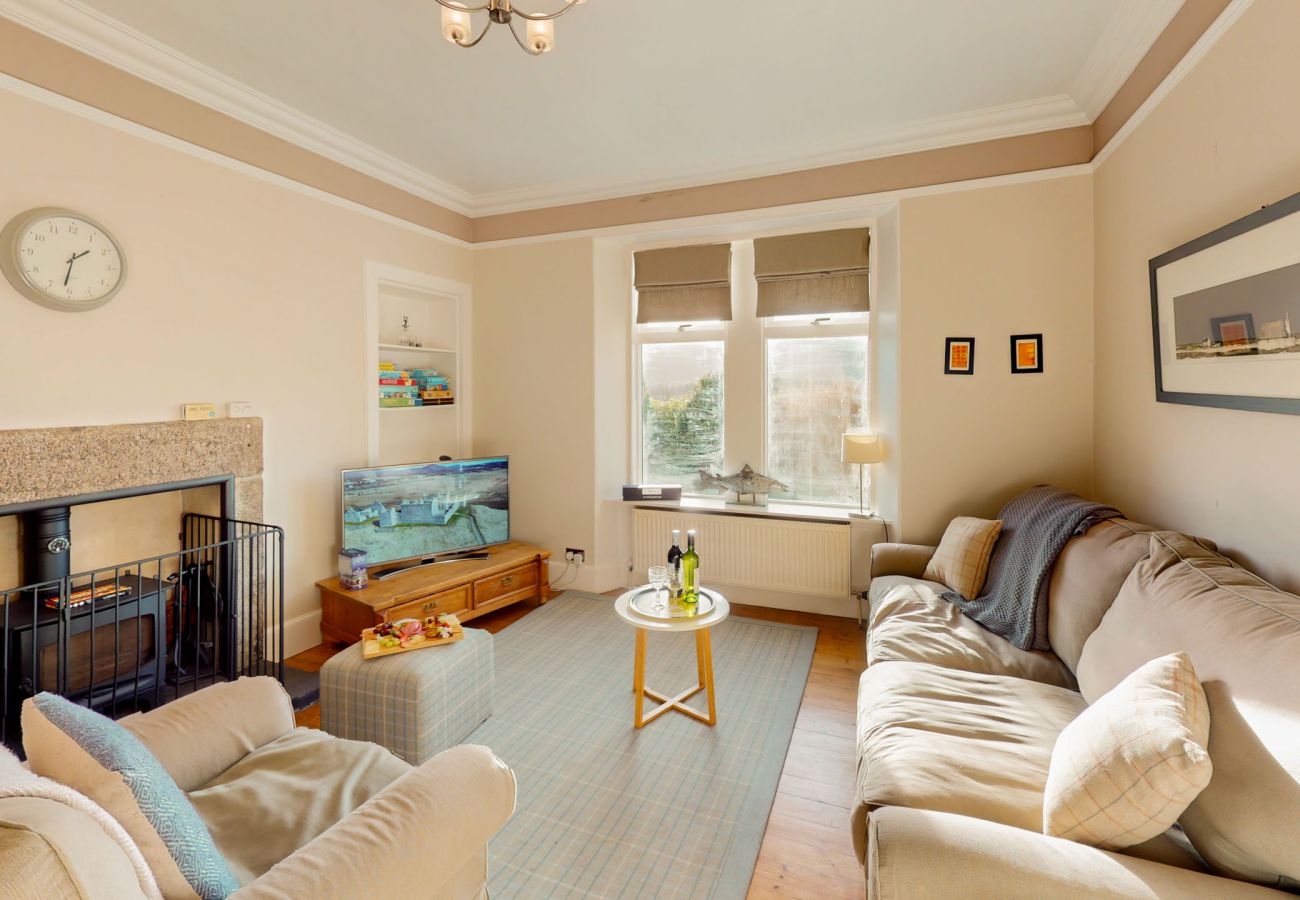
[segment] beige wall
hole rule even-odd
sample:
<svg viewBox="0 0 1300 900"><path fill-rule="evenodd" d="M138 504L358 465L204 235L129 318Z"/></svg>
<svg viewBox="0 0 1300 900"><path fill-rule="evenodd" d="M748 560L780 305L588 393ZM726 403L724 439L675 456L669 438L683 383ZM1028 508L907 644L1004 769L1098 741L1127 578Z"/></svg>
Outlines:
<svg viewBox="0 0 1300 900"><path fill-rule="evenodd" d="M336 568L339 468L366 463L363 398L368 380L363 343L363 260L367 258L468 283L473 276L470 251L235 171L8 92L0 91L0 172L0 218L40 205L70 206L100 220L120 238L130 263L128 280L121 294L105 308L84 314L58 313L31 304L0 279L0 428L117 423L175 419L183 401L249 400L265 420L265 519L286 528L286 617L299 620L287 643L316 642L313 617L320 611L314 582Z"/></svg>
<svg viewBox="0 0 1300 900"><path fill-rule="evenodd" d="M1293 114L1300 69L1295 37L1300 34L1300 4L1290 0L1257 0L1095 174L1096 258L1096 453L1098 494L1137 519L1206 536L1289 590L1300 588L1300 562L1294 538L1300 531L1300 468L1295 464L1300 443L1300 417L1155 403L1147 263L1154 256L1300 190L1300 118Z"/></svg>
<svg viewBox="0 0 1300 900"><path fill-rule="evenodd" d="M552 550L561 563L551 573L558 575L566 546L586 550L588 564L595 564L596 516L595 389L593 352L594 316L593 240L575 239L475 251L474 295L474 449L476 455L511 455L511 534Z"/></svg>
<svg viewBox="0 0 1300 900"><path fill-rule="evenodd" d="M898 360L901 397L895 451L901 454L898 522L904 540L935 541L955 514L993 515L1014 492L1044 481L1085 494L1091 489L1092 417L1092 210L1089 174L903 200L900 206L901 287ZM1045 373L1011 375L1009 361L1010 334L1043 333ZM943 374L944 339L950 335L976 338L975 375L959 376Z"/></svg>

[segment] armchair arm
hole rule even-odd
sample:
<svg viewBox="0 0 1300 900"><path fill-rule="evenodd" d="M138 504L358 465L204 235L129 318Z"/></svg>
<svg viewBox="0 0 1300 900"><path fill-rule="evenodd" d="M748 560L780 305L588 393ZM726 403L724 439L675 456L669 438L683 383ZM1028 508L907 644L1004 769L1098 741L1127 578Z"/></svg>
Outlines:
<svg viewBox="0 0 1300 900"><path fill-rule="evenodd" d="M937 547L922 545L898 543L878 543L872 546L871 561L871 578L893 575L922 579L927 564L936 551Z"/></svg>
<svg viewBox="0 0 1300 900"><path fill-rule="evenodd" d="M157 758L183 791L190 792L202 787L254 750L292 731L295 727L292 700L277 680L268 676L238 678L235 682L217 683L146 713L131 715L121 720L120 724L135 734Z"/></svg>
<svg viewBox="0 0 1300 900"><path fill-rule="evenodd" d="M1213 897L1225 900L1279 900L1294 896L1266 887L1104 850L1010 826L955 814L887 806L870 812L870 847L866 865L868 900L922 897L996 897L1002 900L1037 900L1044 897L1095 898L1145 900L1175 897Z"/></svg>
<svg viewBox="0 0 1300 900"><path fill-rule="evenodd" d="M232 895L232 900L340 900L367 897L435 897L508 820L514 811L516 787L513 772L486 747L464 744L441 753L395 781L302 848Z"/></svg>

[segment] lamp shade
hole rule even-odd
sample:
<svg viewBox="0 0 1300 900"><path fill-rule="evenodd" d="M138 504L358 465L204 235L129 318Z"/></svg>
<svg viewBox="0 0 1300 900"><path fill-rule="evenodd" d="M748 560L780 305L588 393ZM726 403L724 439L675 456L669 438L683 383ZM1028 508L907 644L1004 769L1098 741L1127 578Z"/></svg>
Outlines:
<svg viewBox="0 0 1300 900"><path fill-rule="evenodd" d="M842 437L842 449L841 460L846 463L861 464L869 464L881 462L883 458L883 447L880 435L857 433L845 433Z"/></svg>

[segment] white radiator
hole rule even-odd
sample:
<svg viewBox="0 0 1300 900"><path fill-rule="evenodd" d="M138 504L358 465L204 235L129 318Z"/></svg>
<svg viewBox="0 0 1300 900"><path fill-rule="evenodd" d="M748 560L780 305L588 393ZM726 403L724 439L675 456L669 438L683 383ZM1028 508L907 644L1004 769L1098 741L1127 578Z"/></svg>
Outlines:
<svg viewBox="0 0 1300 900"><path fill-rule="evenodd" d="M696 531L702 585L716 584L839 599L849 595L849 523L821 523L738 515L695 514L677 510L634 509L633 534L634 580L643 580L648 566L665 562L673 528L682 530L683 551L688 528Z"/></svg>

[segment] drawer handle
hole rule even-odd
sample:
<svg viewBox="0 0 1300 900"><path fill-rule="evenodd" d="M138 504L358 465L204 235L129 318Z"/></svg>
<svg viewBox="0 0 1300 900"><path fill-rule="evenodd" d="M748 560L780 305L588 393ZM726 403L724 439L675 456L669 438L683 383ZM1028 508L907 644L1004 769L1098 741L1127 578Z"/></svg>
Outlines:
<svg viewBox="0 0 1300 900"><path fill-rule="evenodd" d="M426 603L422 607L422 611L427 612L437 609L438 605L438 601L431 601Z"/></svg>
<svg viewBox="0 0 1300 900"><path fill-rule="evenodd" d="M501 579L501 586L504 587L508 586L514 583L515 579L515 576L511 575L510 576L506 576Z"/></svg>

